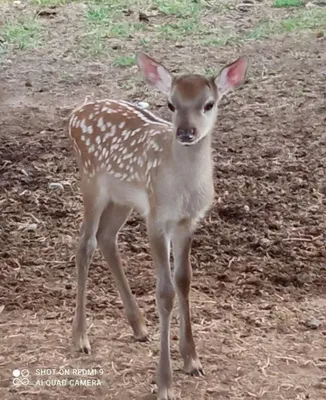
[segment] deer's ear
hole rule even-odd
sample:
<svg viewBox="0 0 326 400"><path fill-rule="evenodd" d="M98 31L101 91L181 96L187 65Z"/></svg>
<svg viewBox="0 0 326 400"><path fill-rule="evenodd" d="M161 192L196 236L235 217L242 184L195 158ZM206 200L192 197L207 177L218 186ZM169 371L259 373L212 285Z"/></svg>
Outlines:
<svg viewBox="0 0 326 400"><path fill-rule="evenodd" d="M155 87L163 93L168 94L170 91L172 83L172 77L168 70L164 66L142 52L137 52L136 57L137 63L141 74L146 82L151 85Z"/></svg>
<svg viewBox="0 0 326 400"><path fill-rule="evenodd" d="M245 80L249 62L248 58L245 56L241 57L231 64L228 65L222 69L219 75L215 78L215 83L218 89L218 95L220 100L225 94L241 87Z"/></svg>

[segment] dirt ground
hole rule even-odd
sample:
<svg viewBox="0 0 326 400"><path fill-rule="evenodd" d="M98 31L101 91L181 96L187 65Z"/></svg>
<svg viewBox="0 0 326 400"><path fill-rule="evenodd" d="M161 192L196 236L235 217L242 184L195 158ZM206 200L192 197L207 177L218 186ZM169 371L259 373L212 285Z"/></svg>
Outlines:
<svg viewBox="0 0 326 400"><path fill-rule="evenodd" d="M177 73L199 65L216 69L245 52L252 60L246 85L230 98L223 100L214 138L216 199L213 207L196 232L192 255L194 274L192 304L195 337L206 375L201 378L184 376L178 350L178 316L175 310L172 327L172 350L175 392L184 400L229 400L252 399L275 400L326 399L326 265L325 261L326 203L325 159L326 155L326 68L326 38L310 33L247 43L241 46L201 47L194 42L151 47L145 49ZM82 212L78 175L65 127L66 114L87 95L149 101L152 110L162 117L169 117L164 97L138 81L136 68L116 68L104 60L76 59L70 47L78 35L78 20L82 11L78 5L62 7L55 17L47 19L52 48L42 48L27 52L14 52L6 58L0 69L0 266L0 398L6 400L31 399L141 399L155 389L153 382L159 347L158 322L154 297L155 280L143 221L133 214L120 235L120 247L127 276L147 320L151 335L150 343L134 343L108 268L99 253L95 255L90 271L88 289L88 321L93 352L91 356L78 355L71 343L71 326L76 288L74 254ZM84 387L35 385L37 379L60 379L64 367L70 374L73 368L95 368L101 385ZM31 385L14 386L12 370L29 369ZM254 11L238 15L232 22L249 26L256 16ZM56 369L48 375L37 376L39 368ZM60 182L65 189L49 189L48 184ZM311 318L316 318L322 324L315 330ZM4 8L6 14L14 11Z"/></svg>

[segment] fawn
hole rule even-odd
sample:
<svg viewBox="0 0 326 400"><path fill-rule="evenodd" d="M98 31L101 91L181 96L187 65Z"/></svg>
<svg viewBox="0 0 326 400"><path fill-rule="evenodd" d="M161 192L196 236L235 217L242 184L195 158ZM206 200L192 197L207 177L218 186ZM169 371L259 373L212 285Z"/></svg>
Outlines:
<svg viewBox="0 0 326 400"><path fill-rule="evenodd" d="M196 74L190 74L173 77L165 67L144 53L138 52L136 57L139 70L147 83L155 87L167 96L167 105L172 114L172 124L127 101L103 100L85 103L73 111L69 119L69 135L73 144L80 173L84 212L76 258L78 285L73 331L75 341L81 352L90 353L90 346L87 334L85 307L88 270L94 251L98 245L111 270L118 290L122 299L127 317L137 340L146 341L148 333L143 317L123 271L117 244L118 233L134 209L145 218L151 251L156 273L156 300L160 324L160 352L157 374L158 400L173 400L172 373L170 357L170 320L176 292L178 297L180 317L180 350L184 363L185 373L201 375L203 371L196 350L192 332L189 294L192 276L190 257L192 238L196 224L210 207L214 196L211 136L217 116L218 103L225 94L240 87L245 80L248 64L248 57L242 57L222 69L218 76L209 78ZM174 258L174 273L172 278L170 268L170 249L171 241Z"/></svg>

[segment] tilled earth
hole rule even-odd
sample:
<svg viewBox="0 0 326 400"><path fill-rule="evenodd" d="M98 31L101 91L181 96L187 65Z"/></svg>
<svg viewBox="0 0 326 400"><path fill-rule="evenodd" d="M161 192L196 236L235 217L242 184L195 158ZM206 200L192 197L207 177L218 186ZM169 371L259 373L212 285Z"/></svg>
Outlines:
<svg viewBox="0 0 326 400"><path fill-rule="evenodd" d="M193 50L179 46L177 60L174 45L147 49L170 68L179 72L191 65L220 66L231 61L241 53L247 53L252 61L246 86L223 102L214 136L215 178L216 197L214 205L196 232L192 255L194 274L192 304L195 336L206 374L204 378L188 377L182 373L178 347L178 323L177 310L173 319L172 352L176 393L183 399L252 399L321 400L326 397L326 335L325 324L326 302L326 266L325 262L326 200L325 158L326 154L326 68L325 38L305 35L248 43L240 48L204 49L192 42ZM69 52L62 58L62 45L71 28L67 19L48 20L49 28L55 27L58 44L52 48L12 54L0 70L0 203L1 207L0 222L0 393L2 399L140 399L155 389L153 382L158 353L158 322L154 297L155 280L143 221L134 213L120 234L120 247L127 276L148 322L152 336L150 343L141 344L134 342L108 268L98 252L95 256L90 271L88 290L88 315L93 352L91 356L81 356L72 347L70 329L75 297L75 273L74 254L82 212L82 206L76 165L66 133L66 118L70 110L92 93L99 97L111 97L149 101L152 110L162 117L169 117L164 97L141 84L135 68L117 69L106 63L89 59L76 61ZM85 387L28 385L13 386L12 370L28 368L32 384L39 379L60 379L59 368L96 368L104 370L98 377L102 385ZM57 369L48 376L37 376L37 368ZM49 183L62 183L63 188L49 189ZM77 5L73 17L78 18ZM126 88L127 81L134 83Z"/></svg>

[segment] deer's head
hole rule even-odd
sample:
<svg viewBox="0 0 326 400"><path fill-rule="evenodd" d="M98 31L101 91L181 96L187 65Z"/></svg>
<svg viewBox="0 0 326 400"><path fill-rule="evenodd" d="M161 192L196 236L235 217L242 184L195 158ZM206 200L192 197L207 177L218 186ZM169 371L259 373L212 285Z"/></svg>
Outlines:
<svg viewBox="0 0 326 400"><path fill-rule="evenodd" d="M164 66L142 52L137 52L137 63L141 73L145 81L167 95L168 100L167 105L172 113L172 120L175 130L176 141L184 145L192 145L198 142L212 131L217 117L218 103L224 95L242 86L245 79L248 66L248 59L244 56L223 68L217 76L208 78L202 75L194 74L182 75L175 78Z"/></svg>

